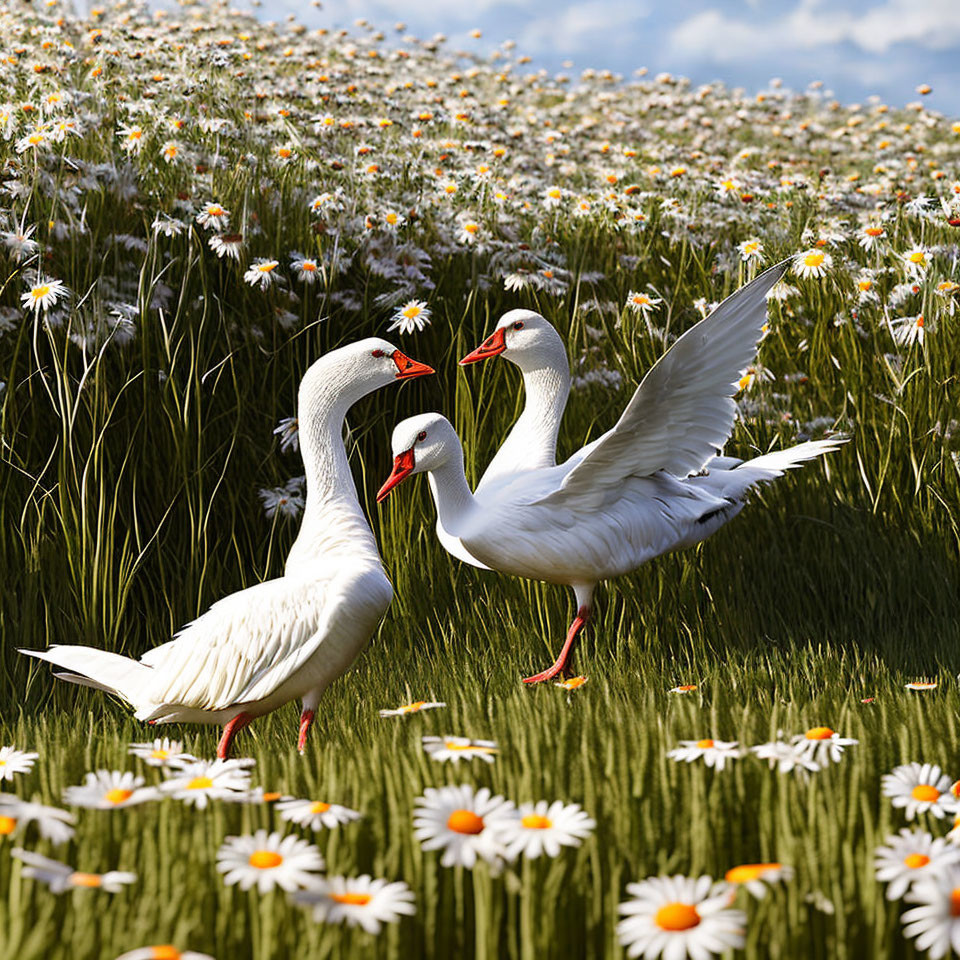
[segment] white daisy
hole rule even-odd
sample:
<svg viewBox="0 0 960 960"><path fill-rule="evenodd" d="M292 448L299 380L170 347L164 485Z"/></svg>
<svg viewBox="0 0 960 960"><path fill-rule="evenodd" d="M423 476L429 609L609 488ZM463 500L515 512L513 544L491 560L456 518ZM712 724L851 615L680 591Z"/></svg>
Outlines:
<svg viewBox="0 0 960 960"><path fill-rule="evenodd" d="M830 254L819 248L814 248L795 255L793 259L793 272L804 278L820 278L826 275L832 265L832 258Z"/></svg>
<svg viewBox="0 0 960 960"><path fill-rule="evenodd" d="M819 772L822 768L821 764L814 758L809 756L801 749L789 743L780 740L750 747L750 751L759 758L768 760L770 769L776 767L779 773L783 774L794 771L801 776L805 776L809 772Z"/></svg>
<svg viewBox="0 0 960 960"><path fill-rule="evenodd" d="M173 945L166 944L139 948L126 952L115 960L216 960L212 956L192 951L181 951Z"/></svg>
<svg viewBox="0 0 960 960"><path fill-rule="evenodd" d="M662 956L668 960L684 960L688 955L695 960L703 960L731 948L743 947L746 916L743 911L730 908L731 887L725 883L715 883L708 875L699 878L660 876L627 885L627 892L634 898L619 905L619 912L625 916L617 925L617 933L630 958L642 956L647 960Z"/></svg>
<svg viewBox="0 0 960 960"><path fill-rule="evenodd" d="M379 709L379 716L382 718L396 716L404 716L419 712L423 710L428 710L446 707L446 703L440 702L415 701L393 709Z"/></svg>
<svg viewBox="0 0 960 960"><path fill-rule="evenodd" d="M320 880L314 889L295 893L292 899L298 903L313 907L313 915L316 922L335 923L346 923L350 926L360 926L370 934L379 934L382 923L394 923L403 915L415 914L414 895L404 881L390 882L383 879L372 879L368 874L354 878L346 878L342 876L327 877Z"/></svg>
<svg viewBox="0 0 960 960"><path fill-rule="evenodd" d="M891 334L897 343L907 346L912 346L915 342L922 346L928 325L922 313L914 316L907 316L890 320L888 324Z"/></svg>
<svg viewBox="0 0 960 960"><path fill-rule="evenodd" d="M430 323L431 313L425 301L411 300L398 309L392 319L391 325L387 328L388 332L397 329L404 334L409 334L415 331L421 331Z"/></svg>
<svg viewBox="0 0 960 960"><path fill-rule="evenodd" d="M886 895L887 900L898 900L914 882L932 873L940 872L950 865L960 863L960 849L945 838L934 838L925 831L902 828L898 834L886 837L885 845L877 847L875 853L875 868L877 880L888 884Z"/></svg>
<svg viewBox="0 0 960 960"><path fill-rule="evenodd" d="M764 245L758 238L752 238L738 244L737 249L740 255L742 261L747 262L751 260L758 263L762 261L763 257Z"/></svg>
<svg viewBox="0 0 960 960"><path fill-rule="evenodd" d="M869 251L877 247L886 236L886 230L880 225L873 222L862 227L859 232L858 239L859 246L864 250Z"/></svg>
<svg viewBox="0 0 960 960"><path fill-rule="evenodd" d="M157 767L178 766L184 766L189 763L198 761L196 757L184 752L182 742L165 738L158 738L151 742L132 743L128 749L128 753L142 760L149 766Z"/></svg>
<svg viewBox="0 0 960 960"><path fill-rule="evenodd" d="M953 865L944 870L928 874L914 884L904 898L908 902L919 905L902 913L901 921L904 925L904 936L909 939L916 939L915 947L921 951L926 950L931 960L937 960L952 950L960 954L960 867Z"/></svg>
<svg viewBox="0 0 960 960"><path fill-rule="evenodd" d="M214 229L221 232L229 228L229 212L219 204L214 202L210 202L203 205L200 211L196 216L196 220L202 227Z"/></svg>
<svg viewBox="0 0 960 960"><path fill-rule="evenodd" d="M626 306L635 312L640 313L645 317L648 317L653 309L662 303L662 299L653 297L647 293L634 291L630 290L626 302Z"/></svg>
<svg viewBox="0 0 960 960"><path fill-rule="evenodd" d="M743 864L734 867L727 871L724 878L726 882L736 886L742 886L757 899L762 899L766 896L768 884L772 884L782 880L787 881L791 880L794 872L792 867L775 862Z"/></svg>
<svg viewBox="0 0 960 960"><path fill-rule="evenodd" d="M883 795L892 798L893 807L904 808L907 819L912 820L919 814L927 812L940 819L949 813L956 813L960 808L960 802L950 793L951 779L936 765L913 762L898 767L882 777Z"/></svg>
<svg viewBox="0 0 960 960"><path fill-rule="evenodd" d="M291 269L298 280L309 285L314 284L318 278L320 269L318 262L315 258L305 256L296 252L290 254L291 260Z"/></svg>
<svg viewBox="0 0 960 960"><path fill-rule="evenodd" d="M714 768L718 771L722 771L727 761L741 757L743 753L738 742L728 742L709 738L696 741L688 740L681 740L681 746L668 752L667 756L676 761L684 761L689 763L702 758L706 766Z"/></svg>
<svg viewBox="0 0 960 960"><path fill-rule="evenodd" d="M223 873L225 885L238 884L242 890L248 890L255 885L262 895L278 886L289 892L297 889L314 887L318 880L316 873L324 869L324 861L316 846L293 835L284 836L277 832L269 833L262 828L253 835L227 837L217 854L217 871Z"/></svg>
<svg viewBox="0 0 960 960"><path fill-rule="evenodd" d="M288 483L281 487L259 489L259 495L264 508L264 515L271 520L277 513L281 516L295 520L299 517L305 506L305 499L302 493Z"/></svg>
<svg viewBox="0 0 960 960"><path fill-rule="evenodd" d="M249 788L250 772L246 769L256 764L253 759L243 758L211 761L201 761L188 765L160 784L160 791L203 810L211 799L222 799L238 793L246 793Z"/></svg>
<svg viewBox="0 0 960 960"><path fill-rule="evenodd" d="M75 819L69 812L57 808L22 800L12 795L0 793L0 836L10 835L19 828L25 828L31 822L36 822L42 837L51 841L55 846L72 839L75 832L73 826Z"/></svg>
<svg viewBox="0 0 960 960"><path fill-rule="evenodd" d="M291 449L295 451L299 450L299 419L295 416L281 419L276 427L273 431L273 434L280 437L280 448L281 452L286 452Z"/></svg>
<svg viewBox="0 0 960 960"><path fill-rule="evenodd" d="M845 747L859 744L858 740L851 738L844 738L828 727L821 726L808 729L804 734L797 735L792 738L791 743L822 766L826 766L831 762L839 763L842 758Z"/></svg>
<svg viewBox="0 0 960 960"><path fill-rule="evenodd" d="M304 800L291 798L277 803L276 808L282 819L318 831L323 828L332 829L340 825L361 819L363 814L344 806L321 801Z"/></svg>
<svg viewBox="0 0 960 960"><path fill-rule="evenodd" d="M564 804L562 800L553 802L523 803L496 828L503 846L505 859L514 860L522 853L529 860L544 854L551 858L559 855L562 846L577 847L596 828L596 822L577 804Z"/></svg>
<svg viewBox="0 0 960 960"><path fill-rule="evenodd" d="M915 279L922 279L930 265L930 254L929 250L922 246L918 245L911 248L900 255L901 259L908 274Z"/></svg>
<svg viewBox="0 0 960 960"><path fill-rule="evenodd" d="M477 791L468 785L426 788L423 796L417 798L414 816L415 838L420 841L424 850L443 850L441 865L448 867L458 865L473 868L479 856L495 867L500 865L503 848L498 838L498 830L511 815L515 806L500 795L492 796L489 789L484 787Z"/></svg>
<svg viewBox="0 0 960 960"><path fill-rule="evenodd" d="M239 263L243 247L243 235L238 233L230 234L216 232L208 239L208 246L220 259L229 258Z"/></svg>
<svg viewBox="0 0 960 960"><path fill-rule="evenodd" d="M465 737L445 736L424 736L422 739L424 751L435 760L440 761L448 760L455 763L462 759L467 760L479 758L488 763L493 763L495 755L498 751L496 742L487 740L474 740Z"/></svg>
<svg viewBox="0 0 960 960"><path fill-rule="evenodd" d="M76 871L70 866L59 861L53 860L20 848L16 848L11 851L12 856L27 865L22 870L23 876L34 879L47 885L53 893L58 894L74 888L86 888L101 889L110 893L120 892L124 886L136 882L137 874L113 870L103 874L84 873Z"/></svg>
<svg viewBox="0 0 960 960"><path fill-rule="evenodd" d="M67 289L62 281L53 279L43 280L38 278L37 282L25 293L21 295L21 301L24 306L38 313L42 310L45 312L67 294Z"/></svg>
<svg viewBox="0 0 960 960"><path fill-rule="evenodd" d="M14 747L6 746L0 748L0 781L12 781L15 775L22 773L29 773L32 769L35 761L39 757L39 753L22 751Z"/></svg>
<svg viewBox="0 0 960 960"><path fill-rule="evenodd" d="M261 290L265 290L272 286L277 280L276 269L279 264L278 260L266 258L256 258L246 271L242 279L251 286L259 286Z"/></svg>
<svg viewBox="0 0 960 960"><path fill-rule="evenodd" d="M65 804L93 809L113 809L132 806L159 798L160 794L156 788L143 786L145 778L136 776L131 772L99 770L85 774L85 784L66 788L63 794Z"/></svg>

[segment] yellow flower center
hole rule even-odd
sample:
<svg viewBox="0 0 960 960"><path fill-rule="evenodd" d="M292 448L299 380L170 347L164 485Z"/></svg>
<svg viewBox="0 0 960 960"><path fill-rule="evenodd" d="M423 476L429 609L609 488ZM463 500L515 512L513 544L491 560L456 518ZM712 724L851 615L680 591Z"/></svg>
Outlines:
<svg viewBox="0 0 960 960"><path fill-rule="evenodd" d="M134 791L120 788L115 788L110 790L104 795L104 799L113 804L118 805L123 803L131 797Z"/></svg>
<svg viewBox="0 0 960 960"><path fill-rule="evenodd" d="M726 882L735 883L747 883L758 879L768 872L780 869L781 865L778 861L777 862L765 863L747 864L739 865L727 871L725 875Z"/></svg>
<svg viewBox="0 0 960 960"><path fill-rule="evenodd" d="M877 237L882 236L884 232L883 228L877 227L867 227L864 231L867 236L873 237Z"/></svg>
<svg viewBox="0 0 960 960"><path fill-rule="evenodd" d="M547 829L553 826L552 822L548 817L533 814L522 817L521 823L524 828L531 829Z"/></svg>
<svg viewBox="0 0 960 960"><path fill-rule="evenodd" d="M476 234L479 229L479 224L472 222L468 222L463 225L463 230L471 234Z"/></svg>
<svg viewBox="0 0 960 960"><path fill-rule="evenodd" d="M69 883L73 886L78 887L97 888L102 885L102 877L97 874L75 872L69 876Z"/></svg>
<svg viewBox="0 0 960 960"><path fill-rule="evenodd" d="M193 779L188 783L186 789L193 790L208 789L213 787L213 780L206 776L201 776Z"/></svg>
<svg viewBox="0 0 960 960"><path fill-rule="evenodd" d="M397 213L388 213L385 218L386 222L391 225L395 225L399 219Z"/></svg>
<svg viewBox="0 0 960 960"><path fill-rule="evenodd" d="M278 157L282 159L286 159L290 158L292 154L292 149L283 147L277 150Z"/></svg>
<svg viewBox="0 0 960 960"><path fill-rule="evenodd" d="M632 297L632 302L638 305L645 305L650 303L650 298L645 295L639 294Z"/></svg>
<svg viewBox="0 0 960 960"><path fill-rule="evenodd" d="M654 923L663 930L675 932L690 929L700 924L701 919L695 907L691 905L677 902L673 902L665 905L658 910L654 916Z"/></svg>
<svg viewBox="0 0 960 960"><path fill-rule="evenodd" d="M426 701L417 701L403 706L399 709L405 713L414 712L418 711L425 705Z"/></svg>
<svg viewBox="0 0 960 960"><path fill-rule="evenodd" d="M182 954L177 948L171 945L158 945L150 948L150 956L151 960L181 960Z"/></svg>
<svg viewBox="0 0 960 960"><path fill-rule="evenodd" d="M805 738L809 740L827 740L832 738L835 732L829 727L822 726L812 728L806 731Z"/></svg>
<svg viewBox="0 0 960 960"><path fill-rule="evenodd" d="M815 252L809 253L804 257L804 264L809 267L817 267L821 266L824 260L824 254L819 252Z"/></svg>
<svg viewBox="0 0 960 960"><path fill-rule="evenodd" d="M137 129L130 131L129 135L129 139L134 140L139 140L142 136L142 130Z"/></svg>
<svg viewBox="0 0 960 960"><path fill-rule="evenodd" d="M249 861L249 865L255 868L262 869L272 869L278 867L283 861L283 857L279 854L273 851L265 850L258 850L251 854Z"/></svg>
<svg viewBox="0 0 960 960"><path fill-rule="evenodd" d="M155 759L167 759L170 755L170 751L163 749L153 749L150 754L150 758Z"/></svg>
<svg viewBox="0 0 960 960"><path fill-rule="evenodd" d="M862 280L858 282L858 288L860 292L865 292L871 289L872 285L872 281L868 280Z"/></svg>
<svg viewBox="0 0 960 960"><path fill-rule="evenodd" d="M51 289L50 285L45 284L32 288L31 294L34 300L39 300L48 295Z"/></svg>
<svg viewBox="0 0 960 960"><path fill-rule="evenodd" d="M704 739L697 741L696 746L700 749L708 749L714 746L714 739Z"/></svg>
<svg viewBox="0 0 960 960"><path fill-rule="evenodd" d="M449 817L447 823L447 827L452 831L463 834L475 835L481 833L484 828L484 823L483 818L471 811L463 809L459 809L452 812Z"/></svg>
<svg viewBox="0 0 960 960"><path fill-rule="evenodd" d="M913 251L908 255L908 259L911 263L918 264L923 264L925 261L925 253L922 251Z"/></svg>
<svg viewBox="0 0 960 960"><path fill-rule="evenodd" d="M904 860L904 864L911 869L917 869L926 866L930 861L930 857L923 854L915 853L907 856Z"/></svg>
<svg viewBox="0 0 960 960"><path fill-rule="evenodd" d="M329 894L330 899L342 904L358 906L366 906L372 899L371 895L362 893L348 893L337 894L333 893Z"/></svg>
<svg viewBox="0 0 960 960"><path fill-rule="evenodd" d="M401 312L404 317L408 319L414 319L421 314L422 310L419 306L409 305L402 310Z"/></svg>
<svg viewBox="0 0 960 960"><path fill-rule="evenodd" d="M5 816L0 816L0 836L6 836L11 834L17 825L17 820L11 817Z"/></svg>
<svg viewBox="0 0 960 960"><path fill-rule="evenodd" d="M268 273L272 271L276 268L277 264L276 262L267 262L269 263L259 264L257 267L258 270L263 273Z"/></svg>
<svg viewBox="0 0 960 960"><path fill-rule="evenodd" d="M316 814L324 813L330 810L331 806L329 803L318 801L311 804L310 811L311 813Z"/></svg>
<svg viewBox="0 0 960 960"><path fill-rule="evenodd" d="M929 784L919 784L911 790L911 796L916 800L922 802L928 802L932 803L937 801L940 796L940 792L933 786Z"/></svg>
<svg viewBox="0 0 960 960"><path fill-rule="evenodd" d="M484 753L492 753L496 752L494 748L477 745L469 742L465 744L454 743L450 741L445 741L444 748L449 751L474 751Z"/></svg>

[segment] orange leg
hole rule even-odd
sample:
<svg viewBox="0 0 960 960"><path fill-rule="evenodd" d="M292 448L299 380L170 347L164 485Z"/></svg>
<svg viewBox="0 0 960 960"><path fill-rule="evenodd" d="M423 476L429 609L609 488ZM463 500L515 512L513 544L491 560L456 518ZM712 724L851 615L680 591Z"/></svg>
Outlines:
<svg viewBox="0 0 960 960"><path fill-rule="evenodd" d="M250 715L241 712L233 718L224 726L223 733L218 745L217 752L218 759L224 759L228 758L233 738L238 731L248 725L254 719Z"/></svg>
<svg viewBox="0 0 960 960"><path fill-rule="evenodd" d="M304 708L301 715L298 743L298 751L301 755L304 754L307 737L315 716L314 710Z"/></svg>
<svg viewBox="0 0 960 960"><path fill-rule="evenodd" d="M529 684L542 682L552 679L562 672L565 676L568 675L568 661L575 647L579 634L589 619L592 609L588 606L581 606L569 629L563 646L554 664L542 672L523 679L523 682Z"/></svg>

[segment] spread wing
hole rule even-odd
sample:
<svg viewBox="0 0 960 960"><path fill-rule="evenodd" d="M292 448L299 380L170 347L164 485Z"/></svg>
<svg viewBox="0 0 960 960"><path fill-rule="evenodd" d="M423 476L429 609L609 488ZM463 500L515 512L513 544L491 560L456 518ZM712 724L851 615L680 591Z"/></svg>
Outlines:
<svg viewBox="0 0 960 960"><path fill-rule="evenodd" d="M146 653L141 661L154 669L155 677L148 692L151 702L213 711L266 698L304 665L325 640L356 628L358 642L362 642L359 632L366 627L371 633L389 602L389 584L380 572L376 583L365 584L363 579L375 573L337 572L325 578L280 578L264 582L221 599L177 634L174 640ZM335 659L342 652L330 650Z"/></svg>
<svg viewBox="0 0 960 960"><path fill-rule="evenodd" d="M787 269L787 261L770 268L722 302L714 311L683 334L646 374L614 428L569 459L561 485L544 499L565 495L586 495L622 482L625 477L650 475L659 471L682 477L699 470L729 438L735 418L737 382L743 370L753 362L766 318L766 295Z"/></svg>

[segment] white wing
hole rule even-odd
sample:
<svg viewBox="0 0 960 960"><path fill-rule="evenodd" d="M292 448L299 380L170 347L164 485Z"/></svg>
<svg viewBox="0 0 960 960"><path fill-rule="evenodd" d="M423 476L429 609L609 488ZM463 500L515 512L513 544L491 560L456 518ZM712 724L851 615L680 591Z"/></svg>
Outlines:
<svg viewBox="0 0 960 960"><path fill-rule="evenodd" d="M787 261L770 268L722 302L715 311L684 333L647 373L614 428L567 461L562 483L546 499L568 494L583 496L620 483L625 477L651 475L659 471L681 478L697 471L722 448L732 430L736 412L736 383L743 369L753 363L766 316L766 295L787 269Z"/></svg>
<svg viewBox="0 0 960 960"><path fill-rule="evenodd" d="M437 536L445 550L450 554L461 561L482 569L489 570L490 568L471 554L459 538L447 533L438 519L436 526Z"/></svg>
<svg viewBox="0 0 960 960"><path fill-rule="evenodd" d="M182 629L172 641L146 653L141 661L154 668L156 677L147 694L155 704L172 704L209 711L221 710L237 704L265 699L303 666L333 631L349 630L354 620L358 642L366 640L359 633L366 628L370 634L389 603L389 585L381 571L340 571L321 578L280 578L259 584L221 599L200 617ZM331 650L332 659L340 659L344 652Z"/></svg>

